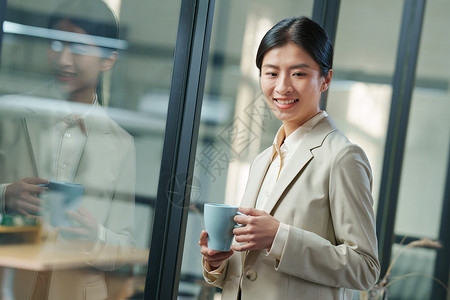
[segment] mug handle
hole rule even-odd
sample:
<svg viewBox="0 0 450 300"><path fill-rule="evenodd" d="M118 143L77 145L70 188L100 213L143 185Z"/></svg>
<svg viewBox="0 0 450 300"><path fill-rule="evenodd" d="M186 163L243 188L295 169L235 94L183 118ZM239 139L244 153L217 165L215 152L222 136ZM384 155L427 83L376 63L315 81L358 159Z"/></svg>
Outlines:
<svg viewBox="0 0 450 300"><path fill-rule="evenodd" d="M234 227L237 228L242 227L246 226L245 225L237 223L236 223ZM236 215L242 215L247 216L247 215L238 211L237 210Z"/></svg>

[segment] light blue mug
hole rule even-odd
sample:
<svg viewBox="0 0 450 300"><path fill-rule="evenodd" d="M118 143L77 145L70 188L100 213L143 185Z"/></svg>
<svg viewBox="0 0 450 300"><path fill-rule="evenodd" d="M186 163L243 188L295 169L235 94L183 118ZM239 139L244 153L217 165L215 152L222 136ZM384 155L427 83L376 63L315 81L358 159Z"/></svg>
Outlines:
<svg viewBox="0 0 450 300"><path fill-rule="evenodd" d="M40 184L40 186L44 186L48 188L47 192L41 193L40 197L44 200L44 210L49 213L50 224L54 227L71 227L71 220L67 215L67 211L75 211L79 208L85 189L84 185L71 182L49 180L48 184Z"/></svg>
<svg viewBox="0 0 450 300"><path fill-rule="evenodd" d="M210 203L206 203L204 206L204 218L205 228L208 234L208 248L218 251L229 251L234 236L233 233L233 228L243 226L233 221L235 215L239 214L242 215L246 215L238 211L238 207L224 204Z"/></svg>

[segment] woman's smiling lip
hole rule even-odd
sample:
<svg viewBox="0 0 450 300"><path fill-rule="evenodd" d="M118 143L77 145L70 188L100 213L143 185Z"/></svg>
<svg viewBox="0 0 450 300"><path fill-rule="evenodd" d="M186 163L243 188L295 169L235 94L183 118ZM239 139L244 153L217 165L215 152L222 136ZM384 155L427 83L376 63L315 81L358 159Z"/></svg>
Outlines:
<svg viewBox="0 0 450 300"><path fill-rule="evenodd" d="M295 105L299 100L300 99L284 98L274 98L275 105L279 108L282 109L288 109Z"/></svg>
<svg viewBox="0 0 450 300"><path fill-rule="evenodd" d="M61 72L57 72L57 74L56 74L59 81L67 82L72 80L76 77L76 73L71 72L67 72L59 71Z"/></svg>

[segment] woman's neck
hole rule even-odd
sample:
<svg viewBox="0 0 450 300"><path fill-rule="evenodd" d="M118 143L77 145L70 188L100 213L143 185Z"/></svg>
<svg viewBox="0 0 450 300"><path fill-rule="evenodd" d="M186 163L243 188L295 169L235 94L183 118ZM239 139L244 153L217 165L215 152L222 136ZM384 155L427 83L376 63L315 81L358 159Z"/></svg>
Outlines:
<svg viewBox="0 0 450 300"><path fill-rule="evenodd" d="M81 92L71 93L67 95L67 100L73 102L81 103L90 104L94 101L96 93L94 88L91 90Z"/></svg>

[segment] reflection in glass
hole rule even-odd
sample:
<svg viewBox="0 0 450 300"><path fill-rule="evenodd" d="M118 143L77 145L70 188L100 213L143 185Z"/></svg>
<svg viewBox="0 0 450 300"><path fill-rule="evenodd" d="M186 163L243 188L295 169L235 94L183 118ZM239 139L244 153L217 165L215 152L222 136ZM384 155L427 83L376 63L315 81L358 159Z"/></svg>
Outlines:
<svg viewBox="0 0 450 300"><path fill-rule="evenodd" d="M1 177L4 213L14 219L33 219L39 230L40 240L27 248L27 255L36 254L36 260L17 268L14 272L6 272L14 281L12 292L16 299L104 299L113 293L108 290L108 271L114 271L132 257L135 248L134 227L135 151L133 138L106 114L100 103L97 89L102 73L113 68L118 52L113 48L106 50L96 45L95 36L101 36L112 39L118 39L117 18L107 5L100 1L62 3L50 18L49 28L60 32L77 33L82 39L74 42L60 41L50 41L47 60L54 79L47 84L27 94L5 97L2 112L11 111L2 117L1 132L2 137L1 150L2 156ZM21 223L4 225L20 228ZM20 251L21 245L13 245ZM71 257L71 263L64 257Z"/></svg>
<svg viewBox="0 0 450 300"><path fill-rule="evenodd" d="M164 6L169 14L159 18L158 5L142 1L131 6L120 1L106 1L90 0L70 1L56 6L53 0L24 3L20 0L10 0L7 5L2 48L2 61L0 73L0 158L0 184L3 191L9 190L2 199L2 224L0 228L1 299L28 299L32 294L39 299L105 299L142 298L158 178L171 76L171 69L178 17L179 2ZM71 198L66 188L56 189L53 181L82 184L85 190L79 206L66 213ZM22 180L23 186L31 187L27 195L28 201L9 196L10 185ZM159 24L169 24L162 32L149 30L149 19ZM54 216L69 223L63 225L54 223ZM63 210L57 214L57 201ZM147 75L157 71L158 78Z"/></svg>
<svg viewBox="0 0 450 300"><path fill-rule="evenodd" d="M396 234L420 238L425 237L435 240L439 240L445 238L439 235L442 224L441 216L444 202L450 200L445 198L445 188L450 147L450 124L449 120L450 104L450 92L449 88L450 76L450 62L447 49L450 45L450 39L441 37L446 34L445 28L450 25L450 21L443 12L450 9L450 2L427 1L417 65L415 84L412 96L400 184L395 229ZM446 256L449 250L444 248L437 250L418 249L407 258L398 263L397 275L407 272L416 272L421 274L398 282L392 289L391 296L400 299L429 299L447 294L441 284L437 284L432 276L437 274L433 267L437 264L437 268L444 268L444 272L448 272L442 264L436 262L436 252L439 251ZM431 292L433 283L436 289L433 296ZM450 286L445 281L442 285Z"/></svg>
<svg viewBox="0 0 450 300"><path fill-rule="evenodd" d="M384 151L392 92L391 85L395 67L396 51L401 21L403 1L390 2L385 0L374 2L347 0L342 0L340 7L336 35L334 67L335 71L327 102L327 111L333 116L337 126L351 141L359 145L365 150L370 162L374 176L372 192L375 203L373 208L377 208L381 178ZM384 21L379 22L380 18Z"/></svg>

